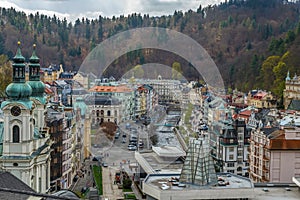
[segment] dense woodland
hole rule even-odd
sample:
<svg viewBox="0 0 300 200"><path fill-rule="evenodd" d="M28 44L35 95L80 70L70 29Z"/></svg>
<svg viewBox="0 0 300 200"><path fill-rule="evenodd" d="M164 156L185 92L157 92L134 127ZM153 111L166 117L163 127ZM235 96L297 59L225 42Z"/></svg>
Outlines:
<svg viewBox="0 0 300 200"><path fill-rule="evenodd" d="M77 70L86 56L97 44L115 34L127 30L139 27L162 27L179 31L191 37L204 47L211 56L219 68L227 87L244 91L255 88L270 90L280 97L284 86L284 79L288 70L293 74L299 71L300 56L297 54L300 50L300 5L299 1L273 0L228 0L218 5L212 5L205 7L199 6L198 10L190 10L186 12L174 11L174 15L155 17L144 14L134 13L127 16L114 16L110 18L100 16L96 19L78 18L73 24L65 19L60 19L55 16L50 17L39 13L27 15L23 12L16 11L13 7L12 9L0 8L0 54L7 55L1 57L0 63L3 69L6 62L14 56L18 39L22 42L22 51L26 59L30 57L33 43L37 44L39 56L43 67L53 64L63 64L65 70ZM112 71L121 71L132 66L147 63L159 63L170 66L175 62L180 64L186 78L197 80L199 76L194 72L188 61L169 52L154 49L150 51L142 50L129 52L111 64L113 70L108 70L108 75L115 75Z"/></svg>

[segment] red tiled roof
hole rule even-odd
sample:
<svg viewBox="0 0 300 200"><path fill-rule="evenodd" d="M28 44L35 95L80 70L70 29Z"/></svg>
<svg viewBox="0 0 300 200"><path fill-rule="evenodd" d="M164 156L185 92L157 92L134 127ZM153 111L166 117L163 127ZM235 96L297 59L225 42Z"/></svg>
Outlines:
<svg viewBox="0 0 300 200"><path fill-rule="evenodd" d="M239 113L240 118L242 116L250 117L252 112L251 110L246 110Z"/></svg>
<svg viewBox="0 0 300 200"><path fill-rule="evenodd" d="M45 93L48 94L52 94L54 92L49 88L45 87Z"/></svg>
<svg viewBox="0 0 300 200"><path fill-rule="evenodd" d="M126 86L95 86L88 91L92 92L132 92L132 90Z"/></svg>

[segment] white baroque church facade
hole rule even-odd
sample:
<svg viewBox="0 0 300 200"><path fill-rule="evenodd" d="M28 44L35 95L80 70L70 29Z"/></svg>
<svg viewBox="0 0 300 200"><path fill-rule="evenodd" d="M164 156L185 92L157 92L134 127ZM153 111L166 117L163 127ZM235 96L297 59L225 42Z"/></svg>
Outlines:
<svg viewBox="0 0 300 200"><path fill-rule="evenodd" d="M21 53L20 44L19 42L17 52L13 60L13 81L6 89L7 100L0 105L3 112L2 130L0 127L0 170L10 172L37 192L44 193L48 190L50 182L50 139L48 131L45 124L46 100L44 93L45 86L40 80L40 68L39 59L36 55L34 46L33 53L29 60L29 81L25 82L25 59Z"/></svg>

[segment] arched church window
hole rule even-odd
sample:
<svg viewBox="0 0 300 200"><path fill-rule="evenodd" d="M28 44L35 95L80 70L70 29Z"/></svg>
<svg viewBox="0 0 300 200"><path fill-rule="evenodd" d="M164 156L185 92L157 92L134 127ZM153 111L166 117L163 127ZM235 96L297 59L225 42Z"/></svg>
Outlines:
<svg viewBox="0 0 300 200"><path fill-rule="evenodd" d="M14 127L13 125L13 143L19 143L20 141L20 133L19 126L15 125Z"/></svg>

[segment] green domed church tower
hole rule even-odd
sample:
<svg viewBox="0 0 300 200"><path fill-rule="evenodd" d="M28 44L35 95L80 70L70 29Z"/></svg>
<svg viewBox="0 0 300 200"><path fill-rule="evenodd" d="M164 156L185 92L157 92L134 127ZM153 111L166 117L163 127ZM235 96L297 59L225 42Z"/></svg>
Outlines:
<svg viewBox="0 0 300 200"><path fill-rule="evenodd" d="M32 55L29 60L29 79L28 84L32 89L32 94L30 99L33 101L35 109L34 110L34 121L35 133L37 133L41 130L37 130L37 126L42 128L46 125L44 123L45 119L44 118L46 110L45 108L46 100L44 93L45 89L45 85L40 79L40 66L39 61L40 61L36 54L36 46L34 43L33 47L33 51Z"/></svg>
<svg viewBox="0 0 300 200"><path fill-rule="evenodd" d="M6 91L8 99L1 104L1 109L3 110L4 116L3 128L0 132L0 170L9 172L13 174L29 186L38 192L46 192L49 187L50 173L50 155L49 136L47 132L43 132L44 128L42 121L44 120L43 89L44 85L37 80L27 83L25 81L25 58L21 55L20 42L18 42L18 48L12 64L13 70L13 82L7 86ZM35 56L35 50L30 60L30 66L33 75L39 67L39 59ZM43 105L41 110L40 105ZM37 118L42 118L38 120Z"/></svg>
<svg viewBox="0 0 300 200"><path fill-rule="evenodd" d="M6 89L6 94L10 102L11 101L20 101L26 103L27 103L29 108L31 107L31 103L29 99L32 93L32 88L26 83L25 82L25 66L24 61L25 63L25 58L22 56L20 48L20 42L18 42L18 48L15 56L13 59L13 83L9 84Z"/></svg>

